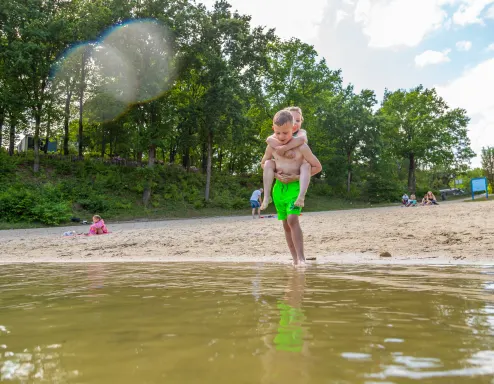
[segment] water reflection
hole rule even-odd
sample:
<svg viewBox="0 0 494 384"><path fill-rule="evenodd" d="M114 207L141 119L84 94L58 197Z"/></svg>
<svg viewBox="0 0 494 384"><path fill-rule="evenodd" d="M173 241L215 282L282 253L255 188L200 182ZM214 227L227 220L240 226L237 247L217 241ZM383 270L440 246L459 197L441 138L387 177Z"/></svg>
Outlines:
<svg viewBox="0 0 494 384"><path fill-rule="evenodd" d="M343 382L360 383L426 381L431 380L441 383L472 381L490 383L494 378L494 298L492 294L492 271L465 267L460 268L343 266L313 266L305 270L266 265L148 264L114 264L46 265L4 265L0 273L0 381L43 382L194 383L320 383Z"/></svg>

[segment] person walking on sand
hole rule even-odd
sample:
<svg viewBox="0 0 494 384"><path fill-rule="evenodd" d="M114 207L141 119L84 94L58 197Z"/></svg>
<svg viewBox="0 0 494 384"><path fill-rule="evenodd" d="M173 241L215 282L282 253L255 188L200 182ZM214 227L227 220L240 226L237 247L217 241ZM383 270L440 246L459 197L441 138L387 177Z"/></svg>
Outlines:
<svg viewBox="0 0 494 384"><path fill-rule="evenodd" d="M258 219L260 219L261 203L261 196L263 192L263 188L261 188L254 191L251 196L250 201L251 206L252 210L252 218L255 219L255 212L257 208L258 215Z"/></svg>

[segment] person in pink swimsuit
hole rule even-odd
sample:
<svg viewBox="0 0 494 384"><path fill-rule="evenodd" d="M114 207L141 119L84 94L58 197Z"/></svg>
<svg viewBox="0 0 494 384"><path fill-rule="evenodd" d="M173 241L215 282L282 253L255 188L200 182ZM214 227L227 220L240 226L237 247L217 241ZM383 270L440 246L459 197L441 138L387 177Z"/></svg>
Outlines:
<svg viewBox="0 0 494 384"><path fill-rule="evenodd" d="M92 235L107 234L108 230L105 224L103 219L98 215L94 215L93 218L93 223L90 227L88 235Z"/></svg>

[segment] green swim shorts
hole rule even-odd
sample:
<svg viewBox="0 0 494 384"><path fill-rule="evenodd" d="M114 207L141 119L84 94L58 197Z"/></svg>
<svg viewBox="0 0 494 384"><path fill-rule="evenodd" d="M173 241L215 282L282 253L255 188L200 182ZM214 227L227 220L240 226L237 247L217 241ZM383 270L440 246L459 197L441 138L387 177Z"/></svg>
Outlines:
<svg viewBox="0 0 494 384"><path fill-rule="evenodd" d="M274 339L274 343L277 350L292 352L301 352L303 348L304 338L304 331L302 327L302 324L305 319L302 309L293 307L283 302L278 302L277 306L280 312L280 318L278 331Z"/></svg>
<svg viewBox="0 0 494 384"><path fill-rule="evenodd" d="M296 181L286 184L283 183L278 180L276 180L273 190L273 199L276 209L278 216L278 220L286 220L289 215L300 215L302 210L301 207L294 206L294 204L297 199L300 192L300 186L299 181Z"/></svg>

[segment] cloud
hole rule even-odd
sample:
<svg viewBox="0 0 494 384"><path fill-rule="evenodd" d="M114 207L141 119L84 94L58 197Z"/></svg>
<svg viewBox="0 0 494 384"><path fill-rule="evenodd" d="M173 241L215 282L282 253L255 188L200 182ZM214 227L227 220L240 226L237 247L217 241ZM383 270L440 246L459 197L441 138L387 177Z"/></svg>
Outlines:
<svg viewBox="0 0 494 384"><path fill-rule="evenodd" d="M493 19L494 21L494 5L493 5L486 11L485 16L488 19Z"/></svg>
<svg viewBox="0 0 494 384"><path fill-rule="evenodd" d="M470 50L472 46L472 42L470 41L459 41L456 43L456 47L458 51L468 51Z"/></svg>
<svg viewBox="0 0 494 384"><path fill-rule="evenodd" d="M449 49L448 49L441 52L439 51L428 50L415 57L415 65L420 68L422 68L429 65L433 65L447 62L451 61L447 54L451 53Z"/></svg>
<svg viewBox="0 0 494 384"><path fill-rule="evenodd" d="M494 51L494 43L491 43L490 45L486 47L486 52Z"/></svg>
<svg viewBox="0 0 494 384"><path fill-rule="evenodd" d="M462 0L462 3L454 14L452 18L454 23L458 25L463 26L471 24L482 24L482 20L480 16L485 7L494 2L494 0Z"/></svg>
<svg viewBox="0 0 494 384"><path fill-rule="evenodd" d="M437 93L442 96L450 106L454 108L458 107L465 108L472 120L469 126L469 134L472 144L472 148L478 155L483 146L494 146L494 98L491 97L491 91L494 87L494 58L482 62L476 66L464 72L461 76L450 82L441 86L436 86ZM472 163L473 166L480 166L480 157L477 157Z"/></svg>
<svg viewBox="0 0 494 384"><path fill-rule="evenodd" d="M271 0L267 1L261 0L227 0L232 6L232 10L237 10L242 14L252 15L251 25L254 26L262 25L271 28L276 28L276 34L285 39L296 37L309 44L317 35L327 2L327 0L313 0L302 2L294 0ZM209 8L217 1L215 0L198 0Z"/></svg>
<svg viewBox="0 0 494 384"><path fill-rule="evenodd" d="M447 12L440 7L448 1L444 0L386 0L382 1L368 0L358 0L356 5L354 14L356 22L362 25L363 32L369 39L369 46L376 48L388 48L396 46L405 46L412 47L416 46L431 32L440 28L447 19Z"/></svg>
<svg viewBox="0 0 494 384"><path fill-rule="evenodd" d="M346 18L347 18L348 14L346 11L340 9L336 12L336 16L335 27L343 20Z"/></svg>

